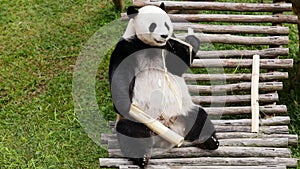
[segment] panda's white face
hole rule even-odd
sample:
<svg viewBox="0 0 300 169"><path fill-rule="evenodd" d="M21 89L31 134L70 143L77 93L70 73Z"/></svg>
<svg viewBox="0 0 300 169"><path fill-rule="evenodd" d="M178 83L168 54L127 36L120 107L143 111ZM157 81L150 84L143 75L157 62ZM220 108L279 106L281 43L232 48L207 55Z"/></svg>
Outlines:
<svg viewBox="0 0 300 169"><path fill-rule="evenodd" d="M134 24L135 32L138 38L145 43L152 46L164 46L173 33L173 26L169 17L166 12L161 9L161 8L153 6L146 6L140 9L139 8L139 13L134 18Z"/></svg>

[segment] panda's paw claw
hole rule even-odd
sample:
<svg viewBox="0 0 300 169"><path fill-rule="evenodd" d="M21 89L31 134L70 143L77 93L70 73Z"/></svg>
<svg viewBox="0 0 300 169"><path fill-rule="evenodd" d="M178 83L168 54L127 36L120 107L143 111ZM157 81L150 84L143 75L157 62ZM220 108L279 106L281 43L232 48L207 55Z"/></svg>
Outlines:
<svg viewBox="0 0 300 169"><path fill-rule="evenodd" d="M137 165L141 168L143 169L148 165L150 157L149 156L145 154L142 158L133 158L131 159L135 165Z"/></svg>
<svg viewBox="0 0 300 169"><path fill-rule="evenodd" d="M212 136L208 138L205 142L202 142L199 140L194 141L193 144L195 146L202 149L212 150L216 150L219 146L219 142L217 138L216 139L215 135L212 135Z"/></svg>

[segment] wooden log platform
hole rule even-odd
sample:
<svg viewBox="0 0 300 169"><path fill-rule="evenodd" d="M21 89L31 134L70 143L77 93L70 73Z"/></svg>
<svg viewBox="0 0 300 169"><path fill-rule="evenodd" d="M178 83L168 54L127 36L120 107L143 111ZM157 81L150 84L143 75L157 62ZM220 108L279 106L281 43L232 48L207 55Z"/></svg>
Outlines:
<svg viewBox="0 0 300 169"><path fill-rule="evenodd" d="M289 27L283 23L298 24L298 17L292 14L292 4L286 3L282 0L273 0L274 3L259 1L251 3L235 2L225 2L221 0L212 2L202 1L164 1L167 11L172 11L169 15L173 23L175 37L185 40L189 27L193 29L196 37L200 40L201 45L191 66L191 69L182 76L186 81L194 103L202 106L213 120L220 146L217 150L211 151L200 149L192 146L191 142L184 142L180 148L155 149L147 169L282 169L298 167L298 159L294 158L290 146L298 146L298 135L289 132L290 119L287 106L281 104L279 91L284 88L283 80L288 79L288 72L293 66L293 59L287 58L289 54ZM101 135L101 143L107 147L108 156L100 159L100 166L124 169L139 169L132 162L123 156L120 150L115 131L115 122L110 122L112 133ZM251 96L253 92L251 85L253 81L252 71L253 55L259 55L259 75L255 78L259 80L258 90L255 94L258 102L259 120L257 121L259 128L257 133L252 132L252 121ZM162 0L133 0L133 5L138 8L148 5L160 6ZM125 21L129 19L126 13L121 13L121 20Z"/></svg>

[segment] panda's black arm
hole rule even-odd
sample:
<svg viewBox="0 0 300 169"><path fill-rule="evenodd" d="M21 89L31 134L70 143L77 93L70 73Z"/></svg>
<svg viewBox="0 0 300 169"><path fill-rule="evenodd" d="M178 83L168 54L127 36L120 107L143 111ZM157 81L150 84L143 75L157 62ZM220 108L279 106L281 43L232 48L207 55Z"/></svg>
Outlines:
<svg viewBox="0 0 300 169"><path fill-rule="evenodd" d="M110 60L109 71L109 75L110 89L114 106L116 112L122 115L123 116L127 116L128 113L130 108L131 102L130 94L131 92L132 83L134 83L134 71L132 63L131 63L125 60L128 56L128 52L126 49L127 45L125 40L121 40L116 46L111 56Z"/></svg>
<svg viewBox="0 0 300 169"><path fill-rule="evenodd" d="M192 53L192 59L194 59L196 55L196 54L198 51L200 47L200 42L198 38L193 35L188 35L185 39L185 41L191 45L192 45L193 48Z"/></svg>
<svg viewBox="0 0 300 169"><path fill-rule="evenodd" d="M178 41L171 39L167 42L166 48L169 52L169 53L166 59L166 63L167 67L170 72L179 76L180 76L189 68L199 49L200 43L200 42L194 35L190 35L186 37L185 41L190 44L194 48L190 51L190 48L185 44L181 43ZM191 52L192 52L192 56L190 56L190 52Z"/></svg>

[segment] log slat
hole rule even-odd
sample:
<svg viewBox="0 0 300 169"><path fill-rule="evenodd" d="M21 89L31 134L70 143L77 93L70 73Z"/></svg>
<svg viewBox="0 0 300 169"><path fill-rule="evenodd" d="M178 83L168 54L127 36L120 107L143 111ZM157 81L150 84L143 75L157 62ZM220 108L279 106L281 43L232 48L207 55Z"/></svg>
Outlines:
<svg viewBox="0 0 300 169"><path fill-rule="evenodd" d="M250 114L251 112L251 107L249 106L244 106L242 107L204 107L205 111L210 115L222 116L223 115L233 115ZM286 114L287 112L287 107L284 105L268 105L266 106L260 106L259 109L262 114L271 114L269 115L276 114Z"/></svg>
<svg viewBox="0 0 300 169"><path fill-rule="evenodd" d="M221 147L222 146L237 146L254 147L287 147L288 145L288 139L286 138L263 138L243 139L240 138L236 139L219 139Z"/></svg>
<svg viewBox="0 0 300 169"><path fill-rule="evenodd" d="M260 125L263 126L268 126L281 125L285 125L290 124L290 117L288 116L277 116L273 117L264 119L260 119ZM212 120L212 121L214 125L225 126L250 126L252 120L250 119L237 119L233 120Z"/></svg>
<svg viewBox="0 0 300 169"><path fill-rule="evenodd" d="M226 11L255 12L276 12L291 11L293 6L289 3L280 3L282 4L276 3L271 4L255 3L241 3L219 2L191 2L169 1L164 1L167 10L179 10L177 9L184 10L207 10L222 11L226 10ZM137 7L141 7L145 5L154 5L158 6L162 3L159 1L152 0L150 1L134 1L133 5Z"/></svg>
<svg viewBox="0 0 300 169"><path fill-rule="evenodd" d="M275 15L239 15L219 14L170 14L171 19L175 22L189 21L190 22L227 22L248 23L291 23L295 24L299 21L297 21L297 16L293 15L279 15L281 14Z"/></svg>
<svg viewBox="0 0 300 169"><path fill-rule="evenodd" d="M234 68L238 67L243 68L250 68L252 65L252 59L194 59L192 65L190 66L197 68ZM260 59L260 68L265 69L283 69L292 68L293 66L293 59Z"/></svg>
<svg viewBox="0 0 300 169"><path fill-rule="evenodd" d="M289 49L287 48L267 48L269 49L255 50L226 50L208 51L198 51L197 56L198 57L202 59L209 58L251 58L254 56L252 55L260 55L262 59L265 58L275 58L279 56L287 56L289 52Z"/></svg>
<svg viewBox="0 0 300 169"><path fill-rule="evenodd" d="M297 145L298 143L298 135L288 134L277 134L279 133L271 134L254 133L244 132L220 132L216 134L219 139L224 139L241 138L288 138L288 144L291 145Z"/></svg>
<svg viewBox="0 0 300 169"><path fill-rule="evenodd" d="M292 23L296 24L298 21L297 16L291 15L237 15L217 14L169 14L169 15L173 22L187 22L185 21L194 22L228 22L247 23ZM122 13L121 15L121 19L124 20L128 20L128 17L126 13Z"/></svg>
<svg viewBox="0 0 300 169"><path fill-rule="evenodd" d="M156 154L151 158L172 158L193 157L276 157L287 158L291 157L291 151L287 148L277 148L255 147L227 147L221 146L220 148L214 151L205 150L194 147L173 148L169 150L165 149L166 150L158 150L156 153L155 149L153 154ZM121 149L110 149L109 152L109 156L112 158L122 158L123 156L120 150Z"/></svg>
<svg viewBox="0 0 300 169"><path fill-rule="evenodd" d="M290 117L288 116L273 116L275 117L270 117L262 119L260 119L260 125L263 126L272 126L281 125L290 124ZM220 119L218 120L211 120L214 125L227 126L250 126L251 124L251 119L242 119L226 120ZM109 124L113 129L117 123L114 121L110 121Z"/></svg>
<svg viewBox="0 0 300 169"><path fill-rule="evenodd" d="M251 81L251 74L242 73L236 74L189 74L187 73L183 75L183 78L187 81L229 81ZM288 72L270 72L268 73L260 73L259 78L260 76L260 82L267 81L276 80L280 80L287 79L288 77Z"/></svg>
<svg viewBox="0 0 300 169"><path fill-rule="evenodd" d="M260 133L267 134L288 134L288 126L261 126L260 129ZM251 126L215 126L217 132L249 132L250 134L251 130Z"/></svg>
<svg viewBox="0 0 300 169"><path fill-rule="evenodd" d="M209 25L205 24L187 23L180 23L178 22L173 24L174 30L177 31L187 31L188 28L192 28L196 33L198 31L206 33L227 33L231 34L240 33L261 34L278 35L285 35L289 33L289 29L288 27L276 26L260 26L240 25Z"/></svg>
<svg viewBox="0 0 300 169"><path fill-rule="evenodd" d="M195 36L203 43L217 43L232 44L251 45L287 45L289 41L289 38L286 36L274 36L260 37L242 36L238 35L222 34L209 34L199 33L195 33ZM184 33L180 34L175 34L175 38L176 37L182 40L188 35Z"/></svg>
<svg viewBox="0 0 300 169"><path fill-rule="evenodd" d="M220 145L222 147L287 147L288 145L288 138L243 138L238 138L234 139L219 139ZM113 150L115 149L119 149L120 148L118 143L117 140L109 140L108 143L108 147L110 155L110 157L121 157L121 153L117 151ZM192 147L191 143L186 142L186 143L181 146L185 147ZM115 152L119 154L112 154ZM189 157L191 156L186 156Z"/></svg>
<svg viewBox="0 0 300 169"><path fill-rule="evenodd" d="M146 167L148 168L146 169L286 169L286 166L279 165L277 166L175 166L157 165L150 165ZM121 169L140 169L140 167L133 165L122 165L118 167Z"/></svg>
<svg viewBox="0 0 300 169"><path fill-rule="evenodd" d="M222 103L247 103L251 101L251 95L229 95L225 96L192 96L192 99L194 103L199 104L203 104ZM277 93L271 93L269 94L260 94L259 97L259 102L262 103L272 103L280 101Z"/></svg>
<svg viewBox="0 0 300 169"><path fill-rule="evenodd" d="M293 158L276 158L270 157L260 158L256 157L242 158L231 158L211 157L201 157L197 158L188 158L160 159L150 159L149 164L152 165L160 165L175 166L179 165L190 166L200 165L207 166L213 165L218 166L241 166L239 165L246 166L269 166L285 165L288 167L297 167L297 159ZM120 166L121 165L132 165L132 162L127 159L121 158L101 158L100 161L101 166L116 167Z"/></svg>
<svg viewBox="0 0 300 169"><path fill-rule="evenodd" d="M240 132L220 132L215 134L219 139L223 139L242 138L288 138L288 144L291 145L297 145L298 143L298 135L292 134L266 134L258 133ZM101 143L104 144L108 144L108 140L116 140L116 134L102 134L101 137Z"/></svg>
<svg viewBox="0 0 300 169"><path fill-rule="evenodd" d="M222 85L188 85L189 91L192 93L198 94L205 93L214 93L214 94L218 93L222 93L238 91L249 91L251 88L251 83L249 82L241 82L243 83L238 83ZM275 91L282 90L283 86L283 83L281 82L262 82L260 83L259 84L259 90L262 91Z"/></svg>

